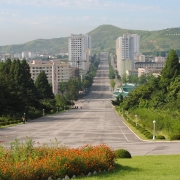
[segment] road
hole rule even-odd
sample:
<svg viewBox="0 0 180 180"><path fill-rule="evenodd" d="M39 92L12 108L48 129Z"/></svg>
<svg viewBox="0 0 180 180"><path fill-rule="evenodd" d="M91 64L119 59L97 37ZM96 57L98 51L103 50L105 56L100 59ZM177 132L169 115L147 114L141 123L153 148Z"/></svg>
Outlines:
<svg viewBox="0 0 180 180"><path fill-rule="evenodd" d="M45 116L35 120L30 121L26 124L21 124L11 127L0 129L0 140L4 140L3 147L9 148L12 141L17 138L21 141L25 141L27 137L31 137L36 144L49 144L56 139L63 145L70 147L77 147L82 146L86 144L98 145L104 143L111 147L113 149L123 148L128 150L133 156L140 155L171 154L179 154L180 143L174 142L163 142L143 141L138 138L123 122L123 118L118 116L114 110L110 102L112 94L110 87L108 76L108 60L107 62L108 54L106 53L101 53L100 59L101 59L94 81L89 94L82 100L77 101L76 103L79 107L82 106L82 109L76 109L65 111L65 112L49 116Z"/></svg>

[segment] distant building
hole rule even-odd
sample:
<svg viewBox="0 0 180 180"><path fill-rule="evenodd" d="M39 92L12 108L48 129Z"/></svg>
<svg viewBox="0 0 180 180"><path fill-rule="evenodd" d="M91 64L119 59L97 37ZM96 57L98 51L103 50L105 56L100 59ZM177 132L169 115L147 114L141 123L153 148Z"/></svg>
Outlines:
<svg viewBox="0 0 180 180"><path fill-rule="evenodd" d="M161 70L163 69L154 69L146 67L147 68L138 68L138 77L139 77L143 75L147 75L151 73L152 75L156 77L159 76L160 76Z"/></svg>
<svg viewBox="0 0 180 180"><path fill-rule="evenodd" d="M24 51L23 53L22 51L22 58L25 59L29 57L29 56L28 52Z"/></svg>
<svg viewBox="0 0 180 180"><path fill-rule="evenodd" d="M8 59L12 59L13 57L11 54L7 53L2 53L0 56L0 61L3 62L4 62Z"/></svg>
<svg viewBox="0 0 180 180"><path fill-rule="evenodd" d="M61 82L67 82L72 76L72 68L69 63L64 63L58 60L43 61L39 60L34 60L29 63L31 76L34 81L35 81L38 76L42 70L43 71L44 71L47 76L48 80L49 83L52 84L53 92L56 95L58 92L58 83Z"/></svg>
<svg viewBox="0 0 180 180"><path fill-rule="evenodd" d="M141 53L135 53L134 56L134 62L145 62L145 55L144 55Z"/></svg>
<svg viewBox="0 0 180 180"><path fill-rule="evenodd" d="M69 63L70 63L72 67L78 67L81 74L86 74L89 70L89 57L91 54L91 36L90 36L86 34L82 34L74 35L76 34L71 34L71 36L69 38Z"/></svg>
<svg viewBox="0 0 180 180"><path fill-rule="evenodd" d="M127 83L125 84L121 87L116 89L115 92L114 91L112 96L113 98L117 98L121 96L123 97L123 98L127 96L128 94L129 93L134 90L134 89L138 86L132 83Z"/></svg>
<svg viewBox="0 0 180 180"><path fill-rule="evenodd" d="M164 68L165 64L165 62L137 62L136 61L135 66L136 71L138 68L142 68L157 69L161 69L162 70Z"/></svg>
<svg viewBox="0 0 180 180"><path fill-rule="evenodd" d="M126 70L126 75L129 76L138 76L138 71L136 70Z"/></svg>
<svg viewBox="0 0 180 180"><path fill-rule="evenodd" d="M125 70L130 70L134 69L134 41L133 37L129 34L127 34L120 37L119 36L116 40L116 48L117 64L117 70L119 75L121 76L127 71ZM126 65L130 63L131 64L130 66ZM123 68L126 67L125 69Z"/></svg>
<svg viewBox="0 0 180 180"><path fill-rule="evenodd" d="M158 56L157 58L156 56L154 62L165 62L166 60L166 58L161 56Z"/></svg>
<svg viewBox="0 0 180 180"><path fill-rule="evenodd" d="M132 34L131 36L133 37L134 43L134 53L140 53L140 36L137 34Z"/></svg>

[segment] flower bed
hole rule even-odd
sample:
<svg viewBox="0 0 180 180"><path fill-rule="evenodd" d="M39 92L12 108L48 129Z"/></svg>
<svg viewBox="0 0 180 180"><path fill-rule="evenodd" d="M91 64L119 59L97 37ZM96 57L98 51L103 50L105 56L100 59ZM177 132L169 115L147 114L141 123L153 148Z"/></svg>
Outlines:
<svg viewBox="0 0 180 180"><path fill-rule="evenodd" d="M55 178L54 179L58 178L62 178L66 176L73 177L73 175L78 176L83 174L86 175L90 172L106 170L113 168L114 163L115 159L115 153L107 145L103 144L95 146L88 145L81 147L73 149L68 148L64 147L51 147L45 146L33 147L31 141L25 145L21 145L17 142L12 146L11 150L6 150L1 147L0 150L0 179L2 180L6 179L17 180L30 180L35 179L46 180L50 177Z"/></svg>

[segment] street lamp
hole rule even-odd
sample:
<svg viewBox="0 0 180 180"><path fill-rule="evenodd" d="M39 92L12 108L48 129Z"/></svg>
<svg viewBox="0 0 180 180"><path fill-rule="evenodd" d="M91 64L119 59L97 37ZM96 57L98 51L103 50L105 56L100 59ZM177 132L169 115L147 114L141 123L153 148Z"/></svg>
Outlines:
<svg viewBox="0 0 180 180"><path fill-rule="evenodd" d="M137 115L135 115L136 121L136 127L137 125Z"/></svg>
<svg viewBox="0 0 180 180"><path fill-rule="evenodd" d="M43 117L45 115L44 110L43 108Z"/></svg>
<svg viewBox="0 0 180 180"><path fill-rule="evenodd" d="M154 120L153 119L154 129L153 136L153 140L155 140L155 125L156 121Z"/></svg>

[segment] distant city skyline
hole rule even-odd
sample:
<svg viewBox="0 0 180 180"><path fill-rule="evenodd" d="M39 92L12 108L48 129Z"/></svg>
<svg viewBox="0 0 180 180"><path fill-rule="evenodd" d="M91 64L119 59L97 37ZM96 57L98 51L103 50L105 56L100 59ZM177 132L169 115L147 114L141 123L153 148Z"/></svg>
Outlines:
<svg viewBox="0 0 180 180"><path fill-rule="evenodd" d="M50 0L52 1L44 0L0 0L0 46L15 44L19 44L38 39L47 39L65 37L69 37L71 33L76 34L84 33L85 34L91 31L100 25L107 24L113 25L124 29L145 30L160 30L173 27L180 27L179 19L180 11L179 12L180 0L153 0L149 1L141 0L90 0Z"/></svg>

